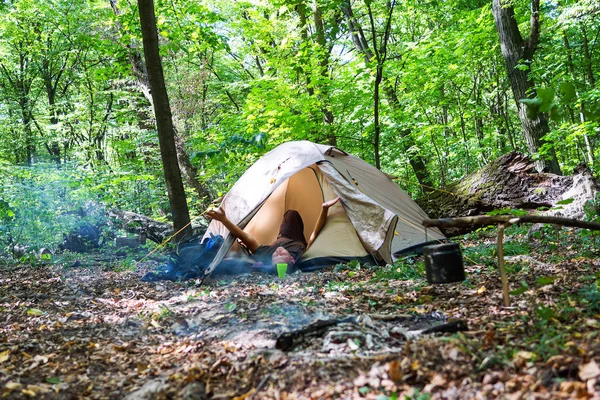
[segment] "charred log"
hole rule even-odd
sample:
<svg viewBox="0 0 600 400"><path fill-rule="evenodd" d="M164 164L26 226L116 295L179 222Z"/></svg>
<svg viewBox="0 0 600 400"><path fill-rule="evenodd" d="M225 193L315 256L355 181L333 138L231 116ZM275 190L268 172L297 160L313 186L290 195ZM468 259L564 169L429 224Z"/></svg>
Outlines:
<svg viewBox="0 0 600 400"><path fill-rule="evenodd" d="M295 346L304 341L309 336L316 336L322 334L327 328L344 323L349 323L356 324L356 319L353 317L346 317L348 318L322 320L318 320L307 326L300 329L289 332L286 332L277 337L275 347L280 350L285 351L289 351Z"/></svg>
<svg viewBox="0 0 600 400"><path fill-rule="evenodd" d="M100 228L92 224L84 223L67 234L63 234L63 242L58 246L62 250L68 250L73 252L82 253L98 248L103 244Z"/></svg>

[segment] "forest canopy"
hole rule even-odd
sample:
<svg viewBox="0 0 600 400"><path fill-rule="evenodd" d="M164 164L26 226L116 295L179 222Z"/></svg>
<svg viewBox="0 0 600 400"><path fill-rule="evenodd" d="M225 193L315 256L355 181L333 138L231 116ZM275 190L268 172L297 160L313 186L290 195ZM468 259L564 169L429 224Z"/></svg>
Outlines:
<svg viewBox="0 0 600 400"><path fill-rule="evenodd" d="M475 0L419 1L318 0L314 1L155 0L156 22L164 71L175 126L178 157L192 217L199 215L212 200L221 197L251 163L283 141L305 140L337 146L364 159L397 178L397 183L414 196L449 184L513 149L528 153L543 166L567 174L582 162L595 169L598 150L600 108L599 67L600 6L593 0L487 2ZM92 200L159 219L170 219L143 49L137 2L129 0L5 0L0 5L0 219L2 246L24 239L30 243L50 241ZM519 37L511 45L501 31L509 32L511 11ZM537 137L528 138L528 121L536 121ZM509 61L509 46L525 50Z"/></svg>

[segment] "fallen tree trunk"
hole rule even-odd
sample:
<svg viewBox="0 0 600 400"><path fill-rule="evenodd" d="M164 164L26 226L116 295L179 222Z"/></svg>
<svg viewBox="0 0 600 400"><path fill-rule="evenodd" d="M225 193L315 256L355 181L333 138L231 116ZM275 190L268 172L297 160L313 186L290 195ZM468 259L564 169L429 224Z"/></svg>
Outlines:
<svg viewBox="0 0 600 400"><path fill-rule="evenodd" d="M575 219L585 219L586 208L593 207L596 196L600 188L600 184L594 179L590 170L585 166L578 166L571 176L561 176L549 173L537 173L533 161L527 156L517 152L513 152L503 156L454 184L423 196L416 202L423 208L430 218L450 218L481 215L493 210L506 209L517 209L542 212L546 215ZM441 230L448 236L458 235L474 230L474 226L446 226Z"/></svg>
<svg viewBox="0 0 600 400"><path fill-rule="evenodd" d="M168 222L163 222L157 221L149 217L133 212L120 210L113 208L106 212L108 217L112 220L111 224L123 229L129 233L133 233L141 237L145 237L157 243L162 243L173 234L172 223ZM192 228L194 237L203 235L207 228L207 225L201 221L192 221Z"/></svg>
<svg viewBox="0 0 600 400"><path fill-rule="evenodd" d="M172 224L160 222L143 215L132 212L115 209L110 209L107 213L109 217L113 219L112 223L124 229L130 233L134 233L140 236L145 236L154 242L161 243L167 238L173 234Z"/></svg>

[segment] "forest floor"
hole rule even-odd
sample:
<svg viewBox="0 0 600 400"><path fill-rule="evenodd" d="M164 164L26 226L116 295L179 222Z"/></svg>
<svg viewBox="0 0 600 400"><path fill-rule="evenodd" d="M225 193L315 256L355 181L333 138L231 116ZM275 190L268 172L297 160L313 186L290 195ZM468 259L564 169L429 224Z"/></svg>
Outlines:
<svg viewBox="0 0 600 400"><path fill-rule="evenodd" d="M260 274L214 279L197 288L195 282L141 282L140 277L158 264L150 261L132 271L110 262L93 263L91 254L80 260L82 265L74 268L53 260L49 265L0 266L0 398L187 399L334 399L525 398L600 398L600 263L597 239L562 230L525 237L522 231L511 232L506 241L512 308L503 308L500 279L495 266L495 231L470 236L462 242L468 280L457 284L428 285L424 278L422 260L409 258L389 267L338 265L316 273L294 274L283 279ZM422 334L422 329L461 319L469 328L455 333ZM290 331L296 334L283 350L276 349L277 338ZM304 335L298 332L317 321L331 323Z"/></svg>

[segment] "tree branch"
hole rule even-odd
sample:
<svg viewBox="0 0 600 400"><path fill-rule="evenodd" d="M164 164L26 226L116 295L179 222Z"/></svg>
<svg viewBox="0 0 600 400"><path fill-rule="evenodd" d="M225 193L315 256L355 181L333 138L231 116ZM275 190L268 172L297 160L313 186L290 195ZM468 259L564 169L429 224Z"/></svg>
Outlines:
<svg viewBox="0 0 600 400"><path fill-rule="evenodd" d="M497 215L493 216L480 216L453 218L437 219L434 220L428 219L422 221L423 227L436 227L440 228L457 227L481 227L490 225L503 224L538 223L544 223L595 230L600 230L600 223L576 220L576 219L558 217L535 215L523 215L519 216L511 215Z"/></svg>
<svg viewBox="0 0 600 400"><path fill-rule="evenodd" d="M528 36L524 57L525 59L530 60L532 59L537 47L539 41L540 29L539 10L540 4L540 0L532 0L531 5L530 30L529 37Z"/></svg>

